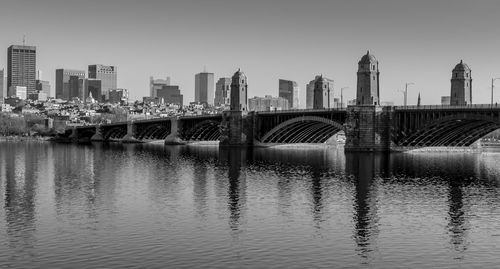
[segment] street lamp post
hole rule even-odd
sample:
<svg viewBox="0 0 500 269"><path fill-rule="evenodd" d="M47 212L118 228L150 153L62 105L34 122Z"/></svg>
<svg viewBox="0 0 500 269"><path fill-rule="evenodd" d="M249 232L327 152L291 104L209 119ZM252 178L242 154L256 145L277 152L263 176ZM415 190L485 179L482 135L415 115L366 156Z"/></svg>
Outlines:
<svg viewBox="0 0 500 269"><path fill-rule="evenodd" d="M494 83L495 81L500 79L500 78L492 78L491 87L491 106L493 106L493 97L494 87Z"/></svg>
<svg viewBox="0 0 500 269"><path fill-rule="evenodd" d="M405 84L404 99L404 106L406 109L407 105L407 93L408 85L414 85L414 83L413 83L409 82L411 83L407 83Z"/></svg>
<svg viewBox="0 0 500 269"><path fill-rule="evenodd" d="M341 110L343 107L343 90L348 88L350 87L342 87L341 90Z"/></svg>

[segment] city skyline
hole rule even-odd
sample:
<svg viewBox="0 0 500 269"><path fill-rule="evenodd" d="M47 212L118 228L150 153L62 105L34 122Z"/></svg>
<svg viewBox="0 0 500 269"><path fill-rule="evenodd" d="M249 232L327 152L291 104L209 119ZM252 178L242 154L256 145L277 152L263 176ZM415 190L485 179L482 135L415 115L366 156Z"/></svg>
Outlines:
<svg viewBox="0 0 500 269"><path fill-rule="evenodd" d="M246 2L202 1L150 1L146 4L139 4L129 1L103 1L102 8L94 12L96 16L110 14L95 22L87 22L82 14L92 6L92 1L83 3L73 2L63 5L63 1L6 1L0 13L0 22L6 24L19 14L25 14L26 19L7 29L0 40L0 45L6 49L10 45L22 43L23 33L27 36L26 44L37 46L37 68L44 72L44 79L55 85L55 69L60 68L82 69L94 63L117 66L119 70L118 87L129 89L132 100L148 96L150 76L170 76L176 85L180 86L187 102L194 100L194 83L192 76L205 65L217 78L230 76L240 67L249 78L249 96L278 95L278 88L271 87L281 76L296 81L301 89L318 73L335 80L334 97L338 99L340 87L350 87L344 91L344 100L352 100L355 96L357 60L366 50L370 50L380 62L381 102L393 101L401 105L403 96L400 92L409 81L415 84L408 88L408 104L415 104L420 91L423 104L439 104L441 96L449 95L452 68L461 60L467 63L474 73L473 103L490 103L491 78L500 76L500 69L495 64L495 57L499 56L500 37L493 28L500 23L500 18L494 15L500 10L494 1L481 1L482 5L461 1L422 1L416 2L394 1L352 1L345 3L326 1L311 1L306 4L299 1L272 1L256 5ZM72 23L61 28L54 27L61 23L61 18L50 14L64 14L66 9L82 11L70 18ZM217 41L223 32L229 40L241 35L242 41L236 45ZM80 23L90 26L88 30L71 31L71 27ZM7 69L6 52L0 54L0 68ZM318 35L325 36L322 42L310 42L311 38ZM301 107L305 107L305 91L300 92ZM192 42L196 36L206 38L204 43ZM177 38L178 42L165 43L163 38ZM161 30L165 31L164 37L154 34ZM500 101L500 93L496 93L495 102ZM32 10L25 9L26 3L30 3ZM364 27L368 23L374 27Z"/></svg>

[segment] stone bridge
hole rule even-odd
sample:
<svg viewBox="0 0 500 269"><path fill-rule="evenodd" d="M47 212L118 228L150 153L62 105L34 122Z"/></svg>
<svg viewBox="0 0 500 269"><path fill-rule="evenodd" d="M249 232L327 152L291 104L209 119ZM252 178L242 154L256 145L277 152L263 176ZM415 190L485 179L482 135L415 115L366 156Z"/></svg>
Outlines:
<svg viewBox="0 0 500 269"><path fill-rule="evenodd" d="M369 105L361 105L340 109L294 110L270 112L251 112L244 114L239 111L226 111L220 114L150 119L99 125L92 125L76 127L67 132L66 136L74 141L118 141L126 143L162 140L167 144L183 144L201 141L220 141L220 145L243 145L247 146L277 144L312 143L328 143L333 136L342 131L346 136L345 151L387 151L423 147L469 147L477 140L500 127L500 107L488 105L448 106L385 107Z"/></svg>

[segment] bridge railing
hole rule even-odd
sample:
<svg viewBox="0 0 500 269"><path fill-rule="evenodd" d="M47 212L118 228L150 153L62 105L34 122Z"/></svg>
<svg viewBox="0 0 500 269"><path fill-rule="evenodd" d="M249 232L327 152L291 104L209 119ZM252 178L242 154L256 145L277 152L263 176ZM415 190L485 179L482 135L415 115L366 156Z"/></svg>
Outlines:
<svg viewBox="0 0 500 269"><path fill-rule="evenodd" d="M395 111L396 110L430 110L441 109L445 110L468 109L500 109L500 105L494 104L495 105L487 104L474 104L470 105L457 106L453 105L424 105L416 106L418 105L408 106L394 106Z"/></svg>
<svg viewBox="0 0 500 269"><path fill-rule="evenodd" d="M274 114L285 113L304 112L315 112L334 111L346 111L346 108L327 108L323 109L292 109L284 110L264 111L255 111L256 113L261 114Z"/></svg>

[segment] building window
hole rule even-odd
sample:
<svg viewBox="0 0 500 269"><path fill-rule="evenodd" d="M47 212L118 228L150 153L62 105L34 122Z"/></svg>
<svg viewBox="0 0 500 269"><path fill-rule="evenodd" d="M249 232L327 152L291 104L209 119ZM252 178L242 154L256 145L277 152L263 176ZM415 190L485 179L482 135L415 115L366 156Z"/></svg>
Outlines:
<svg viewBox="0 0 500 269"><path fill-rule="evenodd" d="M375 76L373 76L373 80L375 80Z"/></svg>
<svg viewBox="0 0 500 269"><path fill-rule="evenodd" d="M373 65L373 70L375 70L375 65Z"/></svg>
<svg viewBox="0 0 500 269"><path fill-rule="evenodd" d="M458 73L456 73L455 75L456 79L458 77Z"/></svg>

